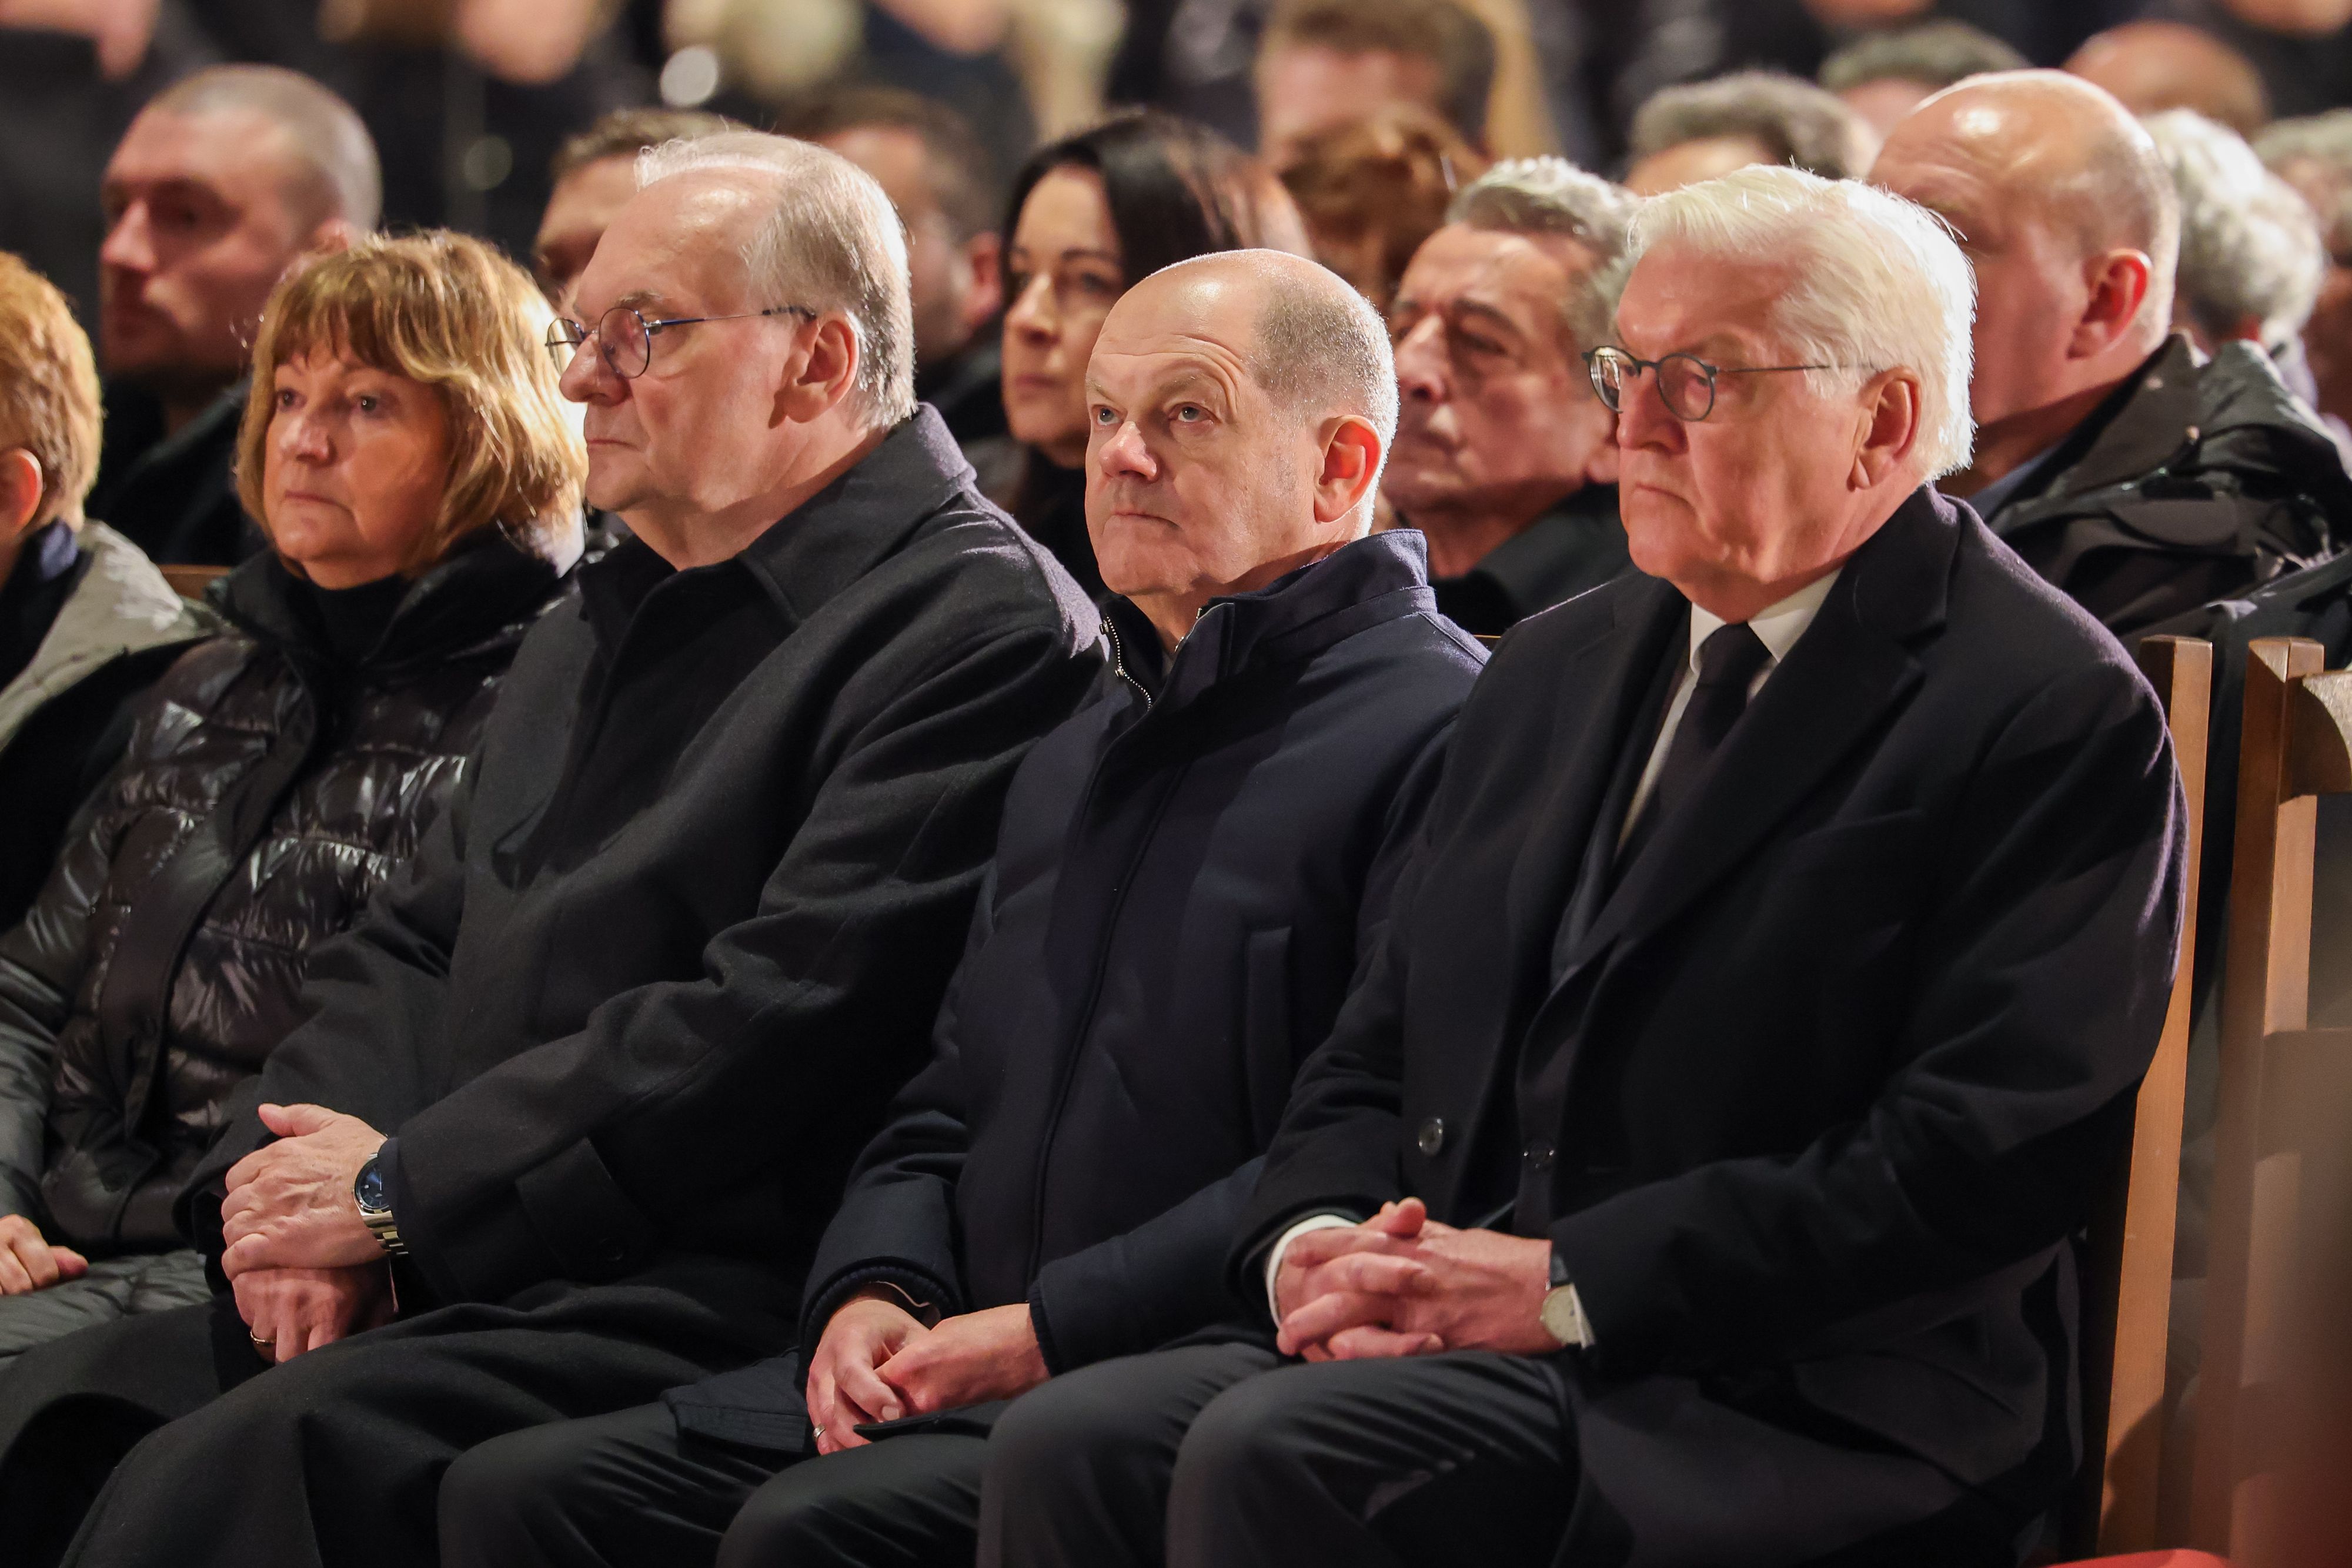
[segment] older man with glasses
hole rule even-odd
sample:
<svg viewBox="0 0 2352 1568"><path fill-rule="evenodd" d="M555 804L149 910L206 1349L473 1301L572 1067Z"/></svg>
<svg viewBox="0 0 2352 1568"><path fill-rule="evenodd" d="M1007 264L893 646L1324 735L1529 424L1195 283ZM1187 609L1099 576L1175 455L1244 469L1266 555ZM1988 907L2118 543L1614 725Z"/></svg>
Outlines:
<svg viewBox="0 0 2352 1568"><path fill-rule="evenodd" d="M832 152L743 132L657 149L577 287L594 327L562 326L565 393L585 405L590 502L620 513L634 533L540 622L520 651L469 772L411 869L350 936L312 954L308 1008L180 1201L187 1231L232 1282L250 1270L298 1270L311 1283L306 1352L268 1368L244 1343L233 1296L62 1340L18 1364L0 1398L0 1509L13 1564L51 1561L104 1480L70 1560L81 1564L410 1564L435 1561L436 1488L459 1451L507 1431L626 1406L788 1347L803 1276L852 1159L915 1069L968 925L1010 779L1030 745L1074 709L1100 669L1098 617L1053 560L984 501L937 414L913 404L904 238L881 189ZM389 1274L397 1317L369 1327Z"/></svg>
<svg viewBox="0 0 2352 1568"><path fill-rule="evenodd" d="M1399 877L1386 937L1294 1092L1229 1261L1229 1285L1261 1303L1262 1340L1199 1343L1056 1377L1013 1406L996 1429L981 1505L982 1563L1211 1566L2014 1562L2076 1468L2074 1235L2117 1146L2160 1027L2179 921L2184 825L2162 713L2118 644L1927 483L1968 456L1970 274L1947 230L1898 197L1787 168L1754 168L1652 200L1634 217L1615 344L1591 355L1597 390L1616 408L1631 575L1522 624L1504 639L1465 707L1416 853Z"/></svg>

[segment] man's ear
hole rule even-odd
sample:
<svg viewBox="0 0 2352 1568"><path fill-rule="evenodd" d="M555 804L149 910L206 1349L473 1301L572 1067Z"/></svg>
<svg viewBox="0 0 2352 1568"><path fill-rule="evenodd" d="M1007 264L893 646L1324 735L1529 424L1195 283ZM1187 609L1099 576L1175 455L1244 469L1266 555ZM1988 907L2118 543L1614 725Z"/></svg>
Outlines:
<svg viewBox="0 0 2352 1568"><path fill-rule="evenodd" d="M1315 486L1315 514L1318 523L1332 524L1358 510L1372 498L1383 451L1378 430L1361 415L1339 415L1327 423L1323 434L1323 463Z"/></svg>
<svg viewBox="0 0 2352 1568"><path fill-rule="evenodd" d="M966 241L961 248L963 265L969 269L970 282L961 314L966 330L977 331L993 319L1003 307L1001 235L992 231L985 231Z"/></svg>
<svg viewBox="0 0 2352 1568"><path fill-rule="evenodd" d="M306 247L310 252L320 256L336 254L347 250L362 236L362 231L345 218L338 216L326 219L313 230Z"/></svg>
<svg viewBox="0 0 2352 1568"><path fill-rule="evenodd" d="M2110 251L2084 261L2087 302L2068 345L2070 356L2078 359L2095 358L2129 334L2139 317L2152 280L2152 264L2145 252L2126 248Z"/></svg>
<svg viewBox="0 0 2352 1568"><path fill-rule="evenodd" d="M1857 489L1872 489L1908 460L1922 432L1921 386L1915 375L1906 371L1883 371L1865 384L1862 404L1860 440L1849 482Z"/></svg>
<svg viewBox="0 0 2352 1568"><path fill-rule="evenodd" d="M40 509L44 479L41 465L32 453L21 446L0 450L0 540L11 544L29 528Z"/></svg>
<svg viewBox="0 0 2352 1568"><path fill-rule="evenodd" d="M783 419L804 423L815 421L848 396L856 380L862 350L855 329L845 316L827 312L803 334L778 395L777 411Z"/></svg>

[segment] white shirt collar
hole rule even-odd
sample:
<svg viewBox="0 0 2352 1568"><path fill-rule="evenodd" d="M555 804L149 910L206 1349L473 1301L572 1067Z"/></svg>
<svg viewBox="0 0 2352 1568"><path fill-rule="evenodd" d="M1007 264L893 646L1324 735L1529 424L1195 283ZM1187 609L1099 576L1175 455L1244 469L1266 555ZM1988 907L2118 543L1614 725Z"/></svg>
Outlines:
<svg viewBox="0 0 2352 1568"><path fill-rule="evenodd" d="M1748 624L1766 647L1774 665L1782 661L1811 624L1843 570L1842 565L1752 617ZM1706 639L1727 622L1694 602L1690 605L1689 664L1695 677L1699 670L1699 651Z"/></svg>

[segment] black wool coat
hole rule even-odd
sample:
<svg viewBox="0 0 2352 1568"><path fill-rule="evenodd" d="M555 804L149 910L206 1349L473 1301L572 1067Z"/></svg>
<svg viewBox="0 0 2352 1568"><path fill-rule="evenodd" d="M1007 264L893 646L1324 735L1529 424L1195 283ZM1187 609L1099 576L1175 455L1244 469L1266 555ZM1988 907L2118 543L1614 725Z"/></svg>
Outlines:
<svg viewBox="0 0 2352 1568"><path fill-rule="evenodd" d="M1581 1480L1575 1525L1614 1542L1601 1561L1807 1562L1906 1523L1903 1489L1925 1476L1968 1490L1979 1531L2005 1539L2052 1503L2074 1469L2075 1291L2071 1243L2124 1140L2165 1010L2180 918L2184 815L2160 706L2115 640L2032 574L1966 510L1922 489L1849 561L1815 619L1725 741L1696 792L1609 890L1608 854L1664 702L1667 662L1686 657L1688 605L1667 583L1631 576L1522 624L1504 641L1465 708L1423 838L1396 890L1387 941L1298 1083L1234 1259L1245 1284L1275 1236L1305 1212L1369 1213L1382 1201L1419 1194L1439 1220L1546 1237L1591 1322L1593 1347L1561 1356ZM1775 1486L1774 1476L1822 1475L1822 1454L1846 1456L1837 1486Z"/></svg>
<svg viewBox="0 0 2352 1568"><path fill-rule="evenodd" d="M920 1041L957 957L1013 771L1036 738L1074 710L1101 666L1098 616L1042 551L982 499L938 417L924 408L841 478L727 561L678 572L634 540L583 569L580 598L549 614L520 650L466 787L402 880L348 938L316 953L306 998L317 1015L272 1058L257 1096L327 1104L386 1131L389 1196L411 1258L404 1306L508 1301L548 1281L599 1284L664 1274L719 1312L789 1316L810 1251L889 1097L921 1063ZM248 1110L236 1120L185 1197L191 1233L217 1252L222 1173L264 1134Z"/></svg>
<svg viewBox="0 0 2352 1568"><path fill-rule="evenodd" d="M31 1216L51 1238L95 1254L175 1249L173 1200L221 1126L225 1105L306 1016L300 995L310 954L351 927L378 889L413 856L425 831L457 790L511 661L530 628L561 591L562 573L491 532L409 583L370 647L339 650L303 584L271 554L254 558L214 587L213 603L231 630L184 652L144 696L120 765L87 806L24 921L0 939L0 1059L34 1058L48 1064L45 1103L9 1102L0 1118L0 1210Z"/></svg>
<svg viewBox="0 0 2352 1568"><path fill-rule="evenodd" d="M1115 600L1121 662L1086 707L1032 752L1011 792L992 875L937 1030L933 1058L864 1155L813 1270L803 1337L812 1346L835 1307L857 1288L884 1280L953 1312L1027 1301L1047 1365L1056 1372L1152 1347L1234 1313L1221 1266L1300 1062L1327 1032L1363 955L1379 943L1397 867L1425 808L1457 710L1485 658L1474 642L1433 612L1421 537L1409 531L1370 536L1256 592L1213 601L1170 661L1143 617Z"/></svg>

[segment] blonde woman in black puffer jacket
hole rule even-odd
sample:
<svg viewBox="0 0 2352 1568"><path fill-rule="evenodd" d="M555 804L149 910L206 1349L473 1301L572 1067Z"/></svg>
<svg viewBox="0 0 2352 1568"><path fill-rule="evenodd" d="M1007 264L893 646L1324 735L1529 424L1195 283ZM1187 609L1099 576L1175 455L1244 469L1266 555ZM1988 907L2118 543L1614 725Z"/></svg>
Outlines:
<svg viewBox="0 0 2352 1568"><path fill-rule="evenodd" d="M275 547L215 584L211 601L233 630L184 653L150 694L122 764L89 804L31 911L0 943L0 1364L32 1344L121 1314L200 1301L209 1294L201 1262L173 1228L172 1200L216 1131L223 1104L297 1022L307 953L352 924L374 891L401 868L454 789L521 635L562 591L577 553L584 454L541 340L550 317L529 278L483 244L452 234L370 240L313 264L281 286L265 312L239 445L239 492Z"/></svg>

